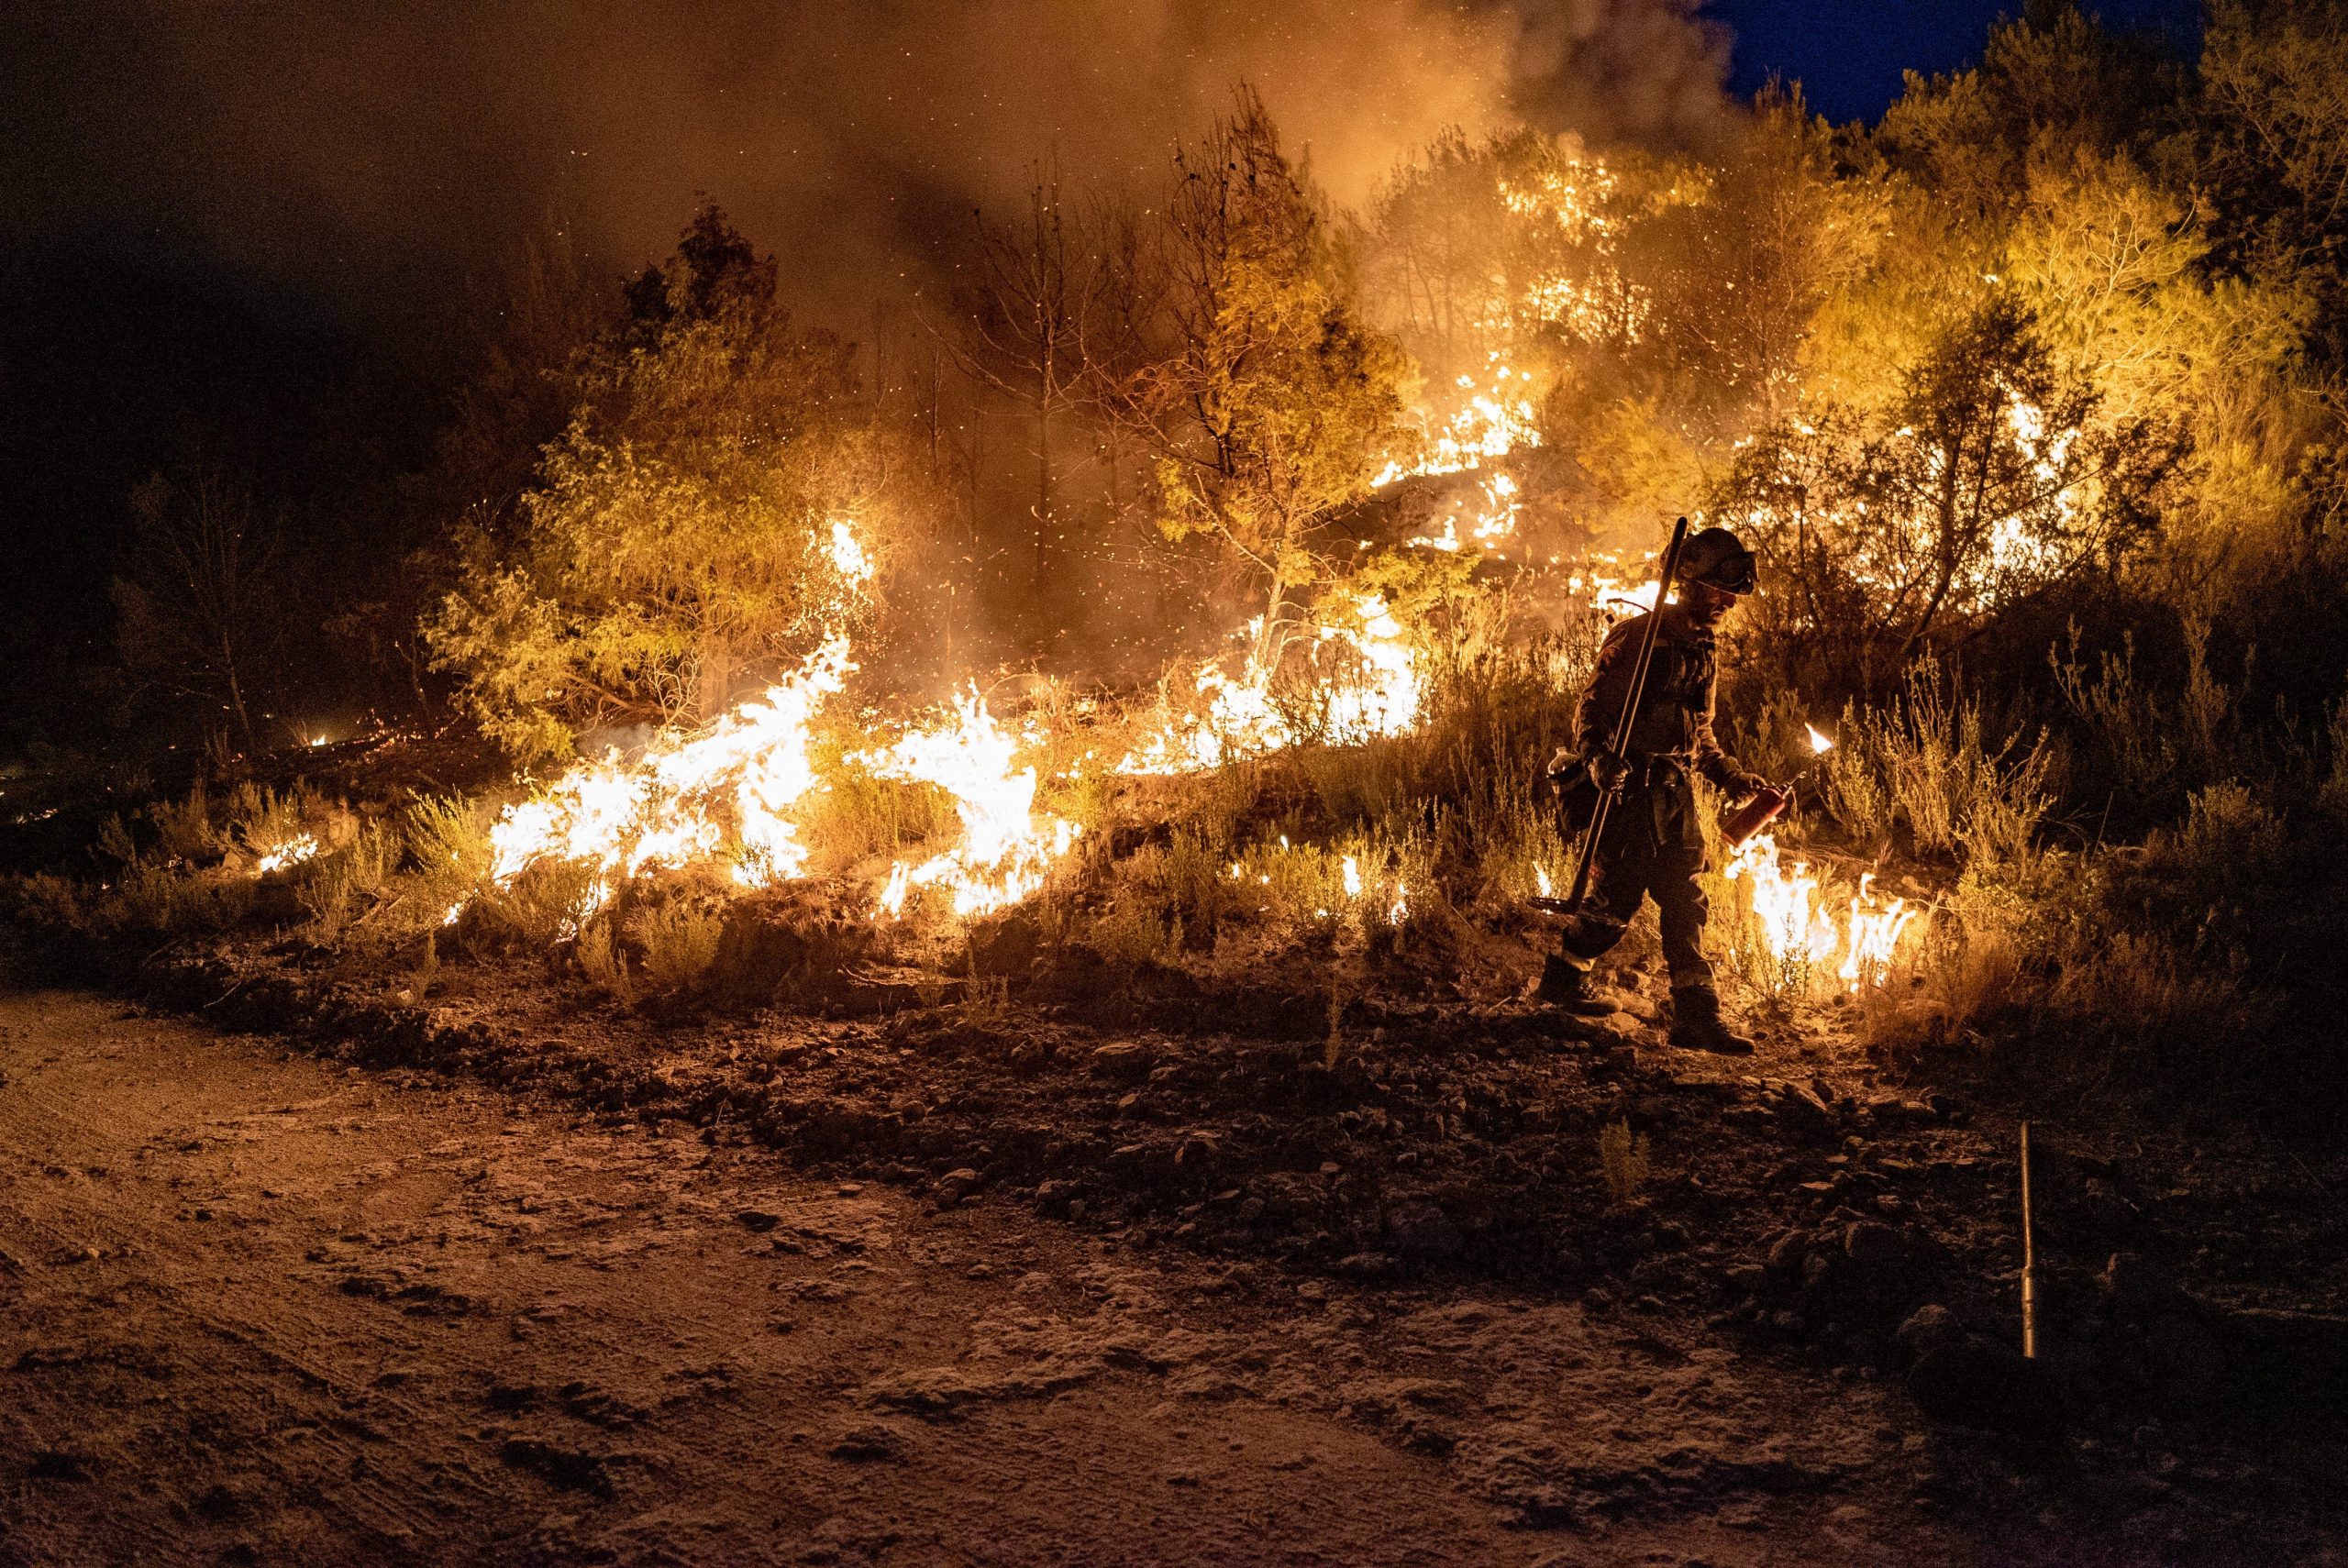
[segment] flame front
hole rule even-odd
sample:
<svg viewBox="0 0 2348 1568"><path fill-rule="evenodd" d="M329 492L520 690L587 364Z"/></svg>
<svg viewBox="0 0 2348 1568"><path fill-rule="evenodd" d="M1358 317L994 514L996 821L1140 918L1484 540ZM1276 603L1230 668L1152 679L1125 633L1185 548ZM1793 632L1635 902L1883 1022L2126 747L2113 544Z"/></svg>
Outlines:
<svg viewBox="0 0 2348 1568"><path fill-rule="evenodd" d="M878 777L929 783L945 790L955 798L964 834L954 849L915 865L897 862L880 900L880 911L893 919L902 913L909 889L942 884L949 890L954 914L965 918L990 913L1024 900L1040 888L1052 865L1071 849L1081 831L1077 823L1034 810L1037 778L1034 767L1014 767L1019 743L996 722L976 686L956 700L950 723L908 734L885 750L856 757Z"/></svg>
<svg viewBox="0 0 2348 1568"><path fill-rule="evenodd" d="M1873 893L1873 873L1862 875L1857 894L1849 901L1847 920L1840 926L1820 896L1821 881L1803 860L1784 867L1773 835L1758 834L1730 860L1722 874L1728 880L1746 882L1768 955L1777 966L1776 984L1779 989L1796 989L1840 952L1844 957L1834 972L1851 991L1880 982L1901 938L1919 913L1899 897L1884 902Z"/></svg>
<svg viewBox="0 0 2348 1568"><path fill-rule="evenodd" d="M675 867L715 857L727 845L729 825L736 848L733 878L743 887L766 887L803 873L808 855L788 813L816 782L809 751L811 720L853 668L846 635L835 633L793 672L695 736L664 731L636 762L610 752L604 762L572 768L537 797L508 808L490 829L493 884L507 888L534 866L550 858L590 867L588 889L564 920L562 934L569 937L612 900L620 884L654 867Z"/></svg>

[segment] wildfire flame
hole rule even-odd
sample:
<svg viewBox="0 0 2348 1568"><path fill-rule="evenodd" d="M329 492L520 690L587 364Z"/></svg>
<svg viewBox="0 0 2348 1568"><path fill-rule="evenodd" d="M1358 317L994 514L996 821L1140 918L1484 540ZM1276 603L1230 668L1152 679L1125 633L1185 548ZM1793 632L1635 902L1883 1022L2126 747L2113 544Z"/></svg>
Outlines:
<svg viewBox="0 0 2348 1568"><path fill-rule="evenodd" d="M1822 755L1832 749L1834 744L1833 740L1820 732L1816 727L1806 723L1805 728L1807 732L1809 744L1814 755Z"/></svg>
<svg viewBox="0 0 2348 1568"><path fill-rule="evenodd" d="M255 863L256 875L263 875L313 859L319 853L320 845L313 834L302 834L274 845L261 855Z"/></svg>
<svg viewBox="0 0 2348 1568"><path fill-rule="evenodd" d="M1873 873L1864 875L1848 908L1847 921L1839 924L1820 895L1821 880L1803 860L1783 866L1774 835L1759 834L1733 856L1722 872L1727 880L1746 882L1768 954L1778 967L1777 984L1791 989L1841 952L1844 960L1834 972L1851 991L1881 980L1900 939L1919 913L1899 897L1884 902L1873 893Z"/></svg>
<svg viewBox="0 0 2348 1568"><path fill-rule="evenodd" d="M812 730L853 668L846 631L835 629L795 670L699 733L662 733L639 756L581 764L502 815L492 830L492 882L503 888L550 858L584 867L588 882L562 930L571 936L631 878L650 868L727 859L737 884L761 888L806 875L811 856L795 819L820 789ZM1507 459L1539 444L1540 381L1505 350L1509 339L1639 336L1647 300L1615 263L1617 177L1602 162L1577 153L1500 191L1506 209L1542 234L1582 248L1571 270L1504 279L1474 319L1490 344L1473 371L1438 382L1412 449L1390 459L1372 483L1380 489L1415 476L1464 475L1410 546L1449 553L1498 554L1517 537L1523 498ZM1301 626L1246 626L1247 653L1208 661L1189 672L1185 700L1163 704L1113 770L1126 775L1188 775L1316 740L1346 745L1407 733L1417 722L1428 675L1407 631L1381 595L1338 589L1326 598L1318 621ZM873 900L874 920L901 920L928 889L959 918L983 916L1030 898L1080 840L1080 825L1037 807L1038 767L1022 759L1047 738L1006 728L974 685L936 716L845 762L876 778L940 788L956 802L960 838L943 852L893 861ZM1756 835L1724 871L1748 889L1767 950L1787 979L1842 958L1837 976L1853 989L1879 979L1917 911L1878 898L1866 877L1840 922L1806 862L1781 865L1774 838ZM1601 614L1617 617L1667 602L1653 561L1599 553L1572 569L1567 587ZM808 547L836 576L840 621L876 579L877 565L850 520L833 518ZM1340 871L1345 896L1363 915L1400 924L1410 913L1410 888L1346 855ZM2012 437L2046 481L2058 482L2074 432L2049 435L2040 411L2017 401L2009 413ZM263 872L315 856L317 844L305 834L262 857ZM1310 666L1315 702L1290 703L1285 680ZM1555 888L1547 867L1533 867L1542 897ZM2010 556L2028 542L1999 534L1997 550ZM1808 726L1814 755L1834 743Z"/></svg>
<svg viewBox="0 0 2348 1568"><path fill-rule="evenodd" d="M673 867L714 857L726 846L729 825L737 848L732 875L744 887L770 886L803 872L808 856L787 813L816 782L809 754L809 722L852 668L847 637L836 632L791 675L695 736L665 732L633 763L611 752L602 763L572 768L538 796L508 808L490 830L493 882L504 888L548 857L591 867L589 889L562 923L569 937L611 900L621 883L653 867Z"/></svg>
<svg viewBox="0 0 2348 1568"><path fill-rule="evenodd" d="M1019 743L992 716L982 695L974 687L956 700L951 723L909 734L883 751L856 757L879 777L921 781L941 787L955 797L964 836L953 849L915 865L896 863L880 901L880 911L893 918L902 913L909 889L945 885L958 917L982 915L1021 901L1040 888L1052 864L1067 854L1081 832L1078 824L1047 814L1039 822L1033 804L1038 778L1034 767L1013 767Z"/></svg>
<svg viewBox="0 0 2348 1568"><path fill-rule="evenodd" d="M1193 677L1198 701L1191 710L1165 715L1118 765L1117 771L1128 775L1171 775L1193 772L1287 748L1307 737L1274 700L1272 686L1279 664L1250 652L1241 679L1228 678L1217 660L1202 665ZM1424 687L1417 653L1383 596L1366 592L1351 599L1355 626L1320 624L1311 632L1313 644L1349 652L1359 668L1354 677L1333 684L1315 733L1333 744L1355 744L1407 731L1416 718ZM1261 645L1261 620L1247 628L1252 642Z"/></svg>

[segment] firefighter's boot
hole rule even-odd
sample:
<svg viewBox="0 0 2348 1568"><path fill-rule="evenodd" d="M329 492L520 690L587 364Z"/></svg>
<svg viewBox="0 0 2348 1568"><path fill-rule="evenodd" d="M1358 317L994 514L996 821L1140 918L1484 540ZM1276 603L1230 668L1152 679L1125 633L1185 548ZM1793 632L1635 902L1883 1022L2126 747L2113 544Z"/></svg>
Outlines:
<svg viewBox="0 0 2348 1568"><path fill-rule="evenodd" d="M1619 1010L1591 993L1589 970L1558 955L1550 955L1545 960L1543 973L1535 993L1538 999L1573 1014L1585 1017L1609 1016Z"/></svg>
<svg viewBox="0 0 2348 1568"><path fill-rule="evenodd" d="M1674 1047L1730 1055L1748 1055L1755 1050L1752 1041L1732 1031L1722 1021L1719 997L1711 987L1692 987L1673 989L1673 1019L1667 1040Z"/></svg>

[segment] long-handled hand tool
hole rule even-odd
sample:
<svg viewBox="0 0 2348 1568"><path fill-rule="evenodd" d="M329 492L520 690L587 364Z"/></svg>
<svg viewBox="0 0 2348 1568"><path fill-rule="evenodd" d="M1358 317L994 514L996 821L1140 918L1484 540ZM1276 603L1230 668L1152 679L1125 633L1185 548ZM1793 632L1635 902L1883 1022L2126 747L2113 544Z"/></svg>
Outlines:
<svg viewBox="0 0 2348 1568"><path fill-rule="evenodd" d="M1666 601L1670 592L1689 523L1687 516L1678 518L1662 561L1656 601L1641 631L1641 639L1623 707L1617 722L1611 756L1625 759L1644 694ZM1561 902L1564 912L1578 911L1586 896L1596 846L1605 828L1610 810L1622 787L1619 781L1600 791L1578 851L1575 874L1567 896Z"/></svg>
<svg viewBox="0 0 2348 1568"><path fill-rule="evenodd" d="M2020 1154L2022 1264L2021 1277L2021 1347L2024 1358L2036 1357L2036 1298L2031 1185L2030 1138L2029 1122L2020 1123Z"/></svg>

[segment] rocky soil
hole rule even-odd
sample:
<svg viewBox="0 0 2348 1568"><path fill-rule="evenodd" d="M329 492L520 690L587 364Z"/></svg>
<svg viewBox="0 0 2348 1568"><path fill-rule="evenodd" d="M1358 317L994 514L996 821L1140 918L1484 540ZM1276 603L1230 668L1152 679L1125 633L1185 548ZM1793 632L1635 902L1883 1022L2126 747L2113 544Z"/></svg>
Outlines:
<svg viewBox="0 0 2348 1568"><path fill-rule="evenodd" d="M1148 1428L1255 1407L1319 1421L1410 1471L1465 1533L1435 1561L1613 1561L1651 1535L1660 1561L1756 1562L1826 1541L1855 1561L2307 1561L2335 1527L2342 1445L2342 1164L2243 1137L2213 1149L2134 1127L2038 1125L2043 1364L2019 1361L2012 1111L1981 1074L1871 1066L1823 1021L1770 1021L1751 1060L1669 1052L1636 975L1623 1015L1571 1032L1533 1007L1387 1004L1349 1013L1339 1040L1235 1032L1227 1008L1156 1004L1157 1027L1103 1023L1103 1008L898 997L887 1010L829 1020L771 1010L661 1016L619 1010L525 964L469 963L417 1004L395 982L223 949L95 972L164 1007L281 1037L361 1072L342 1091L382 1097L383 1135L421 1136L452 1106L475 1119L433 1142L459 1202L488 1151L515 1147L480 1124L505 1102L538 1105L521 1124L596 1143L595 1172L638 1171L692 1215L711 1255L875 1265L873 1246L842 1248L791 1204L886 1210L892 1234L961 1238L950 1286L934 1272L810 1302L850 1326L943 1291L971 1331L908 1326L902 1344L952 1351L871 1374L851 1397L807 1364L775 1369L771 1397L833 1400L805 1435L829 1466L887 1463L985 1413L1051 1411L1125 1386L1152 1390ZM485 1416L503 1482L536 1476L606 1526L662 1491L602 1451ZM328 1243L317 1275L338 1311L441 1312L423 1287L488 1300L495 1292L357 1264ZM1231 1560L1384 1561L1335 1512L1314 1513L1277 1550ZM996 1560L970 1543L886 1544L880 1561L1098 1561L1042 1528ZM190 1062L249 1049L146 1021L105 1027ZM15 1462L35 1496L78 1451L43 1437ZM1085 1292L1084 1327L1022 1306L1045 1282ZM512 1414L570 1413L560 1389L595 1379L544 1373ZM1621 1123L1648 1167L1607 1179L1600 1134ZM1077 1488L1093 1515L1139 1529L1116 1499ZM593 1535L625 1560L661 1537ZM1010 1284L1008 1328L976 1302ZM568 1281L589 1248L544 1260ZM1125 1296L1157 1316L1102 1319ZM754 1470L696 1484L724 1494ZM1095 1300L1087 1269L1117 1276Z"/></svg>

